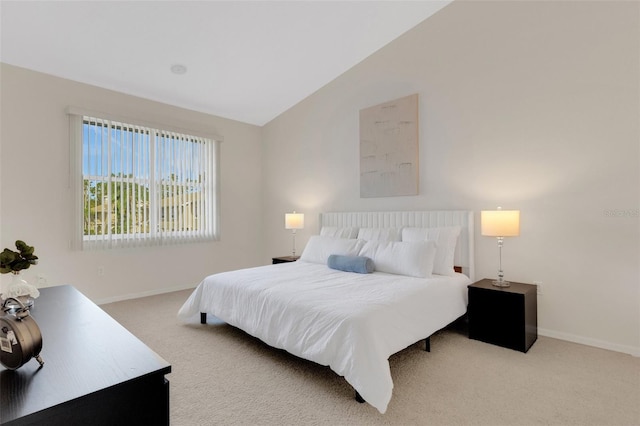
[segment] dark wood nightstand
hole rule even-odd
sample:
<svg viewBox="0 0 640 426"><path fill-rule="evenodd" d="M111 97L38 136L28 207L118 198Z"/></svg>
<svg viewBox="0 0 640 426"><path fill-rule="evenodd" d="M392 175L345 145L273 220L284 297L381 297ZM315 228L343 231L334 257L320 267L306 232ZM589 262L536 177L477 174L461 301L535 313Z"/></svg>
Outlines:
<svg viewBox="0 0 640 426"><path fill-rule="evenodd" d="M279 257L276 257L272 258L272 264L276 264L283 263L293 262L297 261L300 257L301 256L283 256Z"/></svg>
<svg viewBox="0 0 640 426"><path fill-rule="evenodd" d="M537 289L536 285L512 282L510 287L497 287L492 284L492 279L484 279L468 286L468 301L469 338L479 340L526 353L537 338Z"/></svg>

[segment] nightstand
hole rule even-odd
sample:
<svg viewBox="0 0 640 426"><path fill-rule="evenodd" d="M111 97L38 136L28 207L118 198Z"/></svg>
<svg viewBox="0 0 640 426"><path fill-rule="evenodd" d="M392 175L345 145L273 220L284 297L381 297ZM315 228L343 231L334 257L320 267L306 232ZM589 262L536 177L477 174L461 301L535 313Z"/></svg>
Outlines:
<svg viewBox="0 0 640 426"><path fill-rule="evenodd" d="M272 264L276 264L283 263L293 262L297 261L300 257L301 256L283 256L279 257L276 257L272 258Z"/></svg>
<svg viewBox="0 0 640 426"><path fill-rule="evenodd" d="M468 300L469 338L524 352L528 351L531 346L537 339L537 289L535 285L513 282L512 281L510 287L493 287L491 279L484 279L468 286Z"/></svg>

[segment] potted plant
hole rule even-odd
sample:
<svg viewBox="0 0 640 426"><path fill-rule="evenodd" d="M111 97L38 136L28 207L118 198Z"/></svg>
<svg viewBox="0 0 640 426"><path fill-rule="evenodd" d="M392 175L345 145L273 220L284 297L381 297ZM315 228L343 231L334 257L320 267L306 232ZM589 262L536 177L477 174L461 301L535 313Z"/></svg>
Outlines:
<svg viewBox="0 0 640 426"><path fill-rule="evenodd" d="M0 273L4 274L9 273L13 274L13 279L8 289L7 293L2 295L4 299L11 297L19 299L28 307L33 306L33 300L39 296L39 292L37 288L23 280L20 275L21 271L27 269L38 262L38 257L34 255L34 247L27 245L24 241L18 240L15 244L17 251L6 248L0 253Z"/></svg>

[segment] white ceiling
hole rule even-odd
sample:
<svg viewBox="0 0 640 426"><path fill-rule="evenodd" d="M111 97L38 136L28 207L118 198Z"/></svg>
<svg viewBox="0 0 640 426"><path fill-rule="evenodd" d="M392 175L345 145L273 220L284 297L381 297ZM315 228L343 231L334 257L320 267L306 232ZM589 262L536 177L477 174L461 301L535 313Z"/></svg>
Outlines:
<svg viewBox="0 0 640 426"><path fill-rule="evenodd" d="M400 35L448 4L451 0L411 1L55 1L2 1L0 5L0 60L5 63L173 105L258 125L265 124ZM187 66L187 72L182 75L173 74L170 67L176 64Z"/></svg>

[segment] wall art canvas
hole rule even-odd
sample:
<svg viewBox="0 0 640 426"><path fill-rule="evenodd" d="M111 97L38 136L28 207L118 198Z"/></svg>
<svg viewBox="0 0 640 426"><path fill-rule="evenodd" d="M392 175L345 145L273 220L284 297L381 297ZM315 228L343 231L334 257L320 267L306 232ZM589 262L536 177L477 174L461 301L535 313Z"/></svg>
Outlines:
<svg viewBox="0 0 640 426"><path fill-rule="evenodd" d="M364 198L418 195L419 166L418 115L418 93L405 97L360 110L360 197Z"/></svg>

